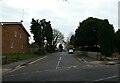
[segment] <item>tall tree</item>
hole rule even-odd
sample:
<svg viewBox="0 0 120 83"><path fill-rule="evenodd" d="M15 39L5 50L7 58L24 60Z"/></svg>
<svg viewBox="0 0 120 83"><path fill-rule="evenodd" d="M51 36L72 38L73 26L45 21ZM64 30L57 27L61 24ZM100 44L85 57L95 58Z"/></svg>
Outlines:
<svg viewBox="0 0 120 83"><path fill-rule="evenodd" d="M47 42L47 45L50 46L52 46L53 34L53 32L50 21L46 22L46 20L44 19L40 21L42 26L43 26L43 30L44 40L48 41Z"/></svg>
<svg viewBox="0 0 120 83"><path fill-rule="evenodd" d="M43 19L39 21L40 20L36 20L32 19L31 26L31 30L30 28L31 32L31 34L32 32L34 36L33 36L35 41L39 47L41 51L42 49L43 51L45 44L45 40L46 42L46 44L47 48L52 49L52 45L53 35L53 31L51 26L50 21L46 22L46 19Z"/></svg>
<svg viewBox="0 0 120 83"><path fill-rule="evenodd" d="M74 45L75 43L75 35L72 35L70 39L70 43Z"/></svg>
<svg viewBox="0 0 120 83"><path fill-rule="evenodd" d="M120 29L118 29L118 30L115 34L115 47L118 49L116 51L120 53Z"/></svg>
<svg viewBox="0 0 120 83"><path fill-rule="evenodd" d="M39 49L42 49L43 43L44 41L42 31L43 33L43 30L39 22L39 20L35 20L33 17L31 24L31 29L30 30L33 35L33 37L36 43L39 47Z"/></svg>
<svg viewBox="0 0 120 83"><path fill-rule="evenodd" d="M114 49L113 41L114 35L114 27L110 24L109 24L108 20L105 19L105 20L100 19L91 17L88 18L82 22L80 23L79 24L79 25L75 32L75 36L76 46L100 46L101 53L107 56L109 56L113 53Z"/></svg>

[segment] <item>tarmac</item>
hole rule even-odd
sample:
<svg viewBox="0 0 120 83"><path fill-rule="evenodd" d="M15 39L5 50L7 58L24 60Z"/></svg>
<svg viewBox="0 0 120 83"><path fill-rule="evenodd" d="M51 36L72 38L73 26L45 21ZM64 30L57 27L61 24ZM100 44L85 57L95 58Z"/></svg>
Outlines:
<svg viewBox="0 0 120 83"><path fill-rule="evenodd" d="M19 61L8 64L2 65L2 75L9 73L8 72L21 67L22 66L28 65L36 62L39 60L44 58L48 56L41 56L43 57L39 56L41 57L37 57L29 59Z"/></svg>
<svg viewBox="0 0 120 83"><path fill-rule="evenodd" d="M48 57L46 55L44 56L40 57L42 56L38 57L32 58L31 59L23 60L16 62L15 62L8 64L2 65L2 75L6 74L10 71L15 70L13 69L19 68L23 66L28 65L32 63L34 63L41 59ZM105 61L101 61L101 64L107 65L111 65L120 64L120 59L112 58L109 60Z"/></svg>

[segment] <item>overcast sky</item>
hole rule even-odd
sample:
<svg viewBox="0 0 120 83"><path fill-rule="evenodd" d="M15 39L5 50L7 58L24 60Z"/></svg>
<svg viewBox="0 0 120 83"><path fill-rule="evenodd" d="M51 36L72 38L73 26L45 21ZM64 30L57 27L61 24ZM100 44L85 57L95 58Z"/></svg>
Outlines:
<svg viewBox="0 0 120 83"><path fill-rule="evenodd" d="M52 28L53 28L57 29L63 33L65 37L67 37L72 33L74 33L79 23L80 22L81 22L87 18L90 17L94 17L102 19L108 19L111 25L112 23L115 28L117 31L118 25L118 4L119 0L68 0L68 2L64 2L64 0L0 0L0 21L7 22L20 22L20 20L23 20L23 23L25 27L30 34L31 36L30 29L30 23L32 18L39 19L46 19L47 21L51 21Z"/></svg>

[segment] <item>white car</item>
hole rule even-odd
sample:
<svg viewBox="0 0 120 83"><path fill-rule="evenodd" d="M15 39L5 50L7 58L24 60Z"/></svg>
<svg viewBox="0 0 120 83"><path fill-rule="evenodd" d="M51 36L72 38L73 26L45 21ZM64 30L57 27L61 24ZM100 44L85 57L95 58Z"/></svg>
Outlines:
<svg viewBox="0 0 120 83"><path fill-rule="evenodd" d="M72 49L68 49L68 53L71 54L75 53L74 52L74 50Z"/></svg>

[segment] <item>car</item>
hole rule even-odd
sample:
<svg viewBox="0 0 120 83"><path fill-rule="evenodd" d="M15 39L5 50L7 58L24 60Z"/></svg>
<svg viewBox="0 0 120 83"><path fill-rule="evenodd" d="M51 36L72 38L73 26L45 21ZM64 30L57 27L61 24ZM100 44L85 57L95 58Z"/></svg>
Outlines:
<svg viewBox="0 0 120 83"><path fill-rule="evenodd" d="M68 49L68 53L71 54L75 53L74 52L74 50L72 49Z"/></svg>

